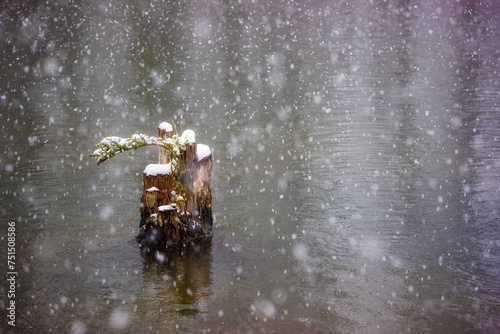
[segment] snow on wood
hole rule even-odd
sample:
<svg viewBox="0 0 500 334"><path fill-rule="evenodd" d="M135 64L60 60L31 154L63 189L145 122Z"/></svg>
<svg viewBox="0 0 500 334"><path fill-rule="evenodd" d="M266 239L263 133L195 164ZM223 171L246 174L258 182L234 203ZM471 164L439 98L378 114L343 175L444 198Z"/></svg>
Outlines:
<svg viewBox="0 0 500 334"><path fill-rule="evenodd" d="M140 232L137 240L147 248L165 244L184 243L192 239L207 237L211 235L213 221L212 212L211 182L212 152L207 145L196 143L194 130L186 130L180 137L174 134L171 127L166 126L164 121L158 129L158 137L166 142L175 141L180 150L174 152L165 150L159 146L159 164L149 164L144 171L143 176L144 187L140 207L141 213ZM147 191L156 187L159 191Z"/></svg>

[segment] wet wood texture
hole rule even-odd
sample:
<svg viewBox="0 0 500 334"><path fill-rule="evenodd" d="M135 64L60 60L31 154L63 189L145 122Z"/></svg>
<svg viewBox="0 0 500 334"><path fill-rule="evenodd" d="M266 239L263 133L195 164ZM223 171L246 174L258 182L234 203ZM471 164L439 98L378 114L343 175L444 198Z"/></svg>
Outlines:
<svg viewBox="0 0 500 334"><path fill-rule="evenodd" d="M212 159L211 154L198 161L197 154L197 143L186 144L186 149L182 154L181 159L183 163L184 172L180 177L180 184L171 174L157 175L151 175L143 174L143 181L144 187L141 199L140 208L141 213L140 232L137 239L143 246L162 245L171 245L177 243L184 243L193 239L211 236L213 220L212 213L211 179ZM169 153L163 148L159 146L159 164L169 163L172 159ZM158 127L158 137L165 138L172 136L174 132L166 132Z"/></svg>

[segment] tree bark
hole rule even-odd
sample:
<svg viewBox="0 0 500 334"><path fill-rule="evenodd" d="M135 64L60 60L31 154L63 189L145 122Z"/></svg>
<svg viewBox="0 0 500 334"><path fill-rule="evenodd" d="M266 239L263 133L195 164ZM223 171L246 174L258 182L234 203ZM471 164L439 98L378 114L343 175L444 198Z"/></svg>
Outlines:
<svg viewBox="0 0 500 334"><path fill-rule="evenodd" d="M158 146L159 162L159 164L165 164L170 162L170 158L165 148ZM157 135L158 137L163 139L167 138L172 137L173 133L173 131L168 131L162 127L158 127L157 131Z"/></svg>
<svg viewBox="0 0 500 334"><path fill-rule="evenodd" d="M138 240L143 246L171 245L177 243L185 243L190 240L210 236L212 232L213 219L212 214L211 178L212 158L211 153L200 156L197 151L198 144L194 142L186 145L186 149L182 154L181 158L183 162L184 172L180 178L180 186L167 165L172 160L165 148L159 147L159 165L148 165L143 174L144 187L140 203L141 219ZM174 133L158 128L158 136L163 138L171 137ZM149 172L154 169L154 173Z"/></svg>

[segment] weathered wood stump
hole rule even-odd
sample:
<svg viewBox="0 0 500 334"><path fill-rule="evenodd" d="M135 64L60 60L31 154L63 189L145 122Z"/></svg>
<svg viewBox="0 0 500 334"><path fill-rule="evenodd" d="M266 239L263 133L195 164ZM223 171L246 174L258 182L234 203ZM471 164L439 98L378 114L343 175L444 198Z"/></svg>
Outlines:
<svg viewBox="0 0 500 334"><path fill-rule="evenodd" d="M180 138L185 145L178 155L174 156L163 147L159 146L159 164L151 164L146 167L143 174L144 189L142 194L140 206L141 216L140 229L138 240L143 246L171 245L177 243L183 243L196 238L206 237L211 235L213 220L212 214L211 179L212 155L209 147L205 145L196 143L194 132L186 129ZM174 137L173 128L165 122L158 127L158 137L165 139Z"/></svg>

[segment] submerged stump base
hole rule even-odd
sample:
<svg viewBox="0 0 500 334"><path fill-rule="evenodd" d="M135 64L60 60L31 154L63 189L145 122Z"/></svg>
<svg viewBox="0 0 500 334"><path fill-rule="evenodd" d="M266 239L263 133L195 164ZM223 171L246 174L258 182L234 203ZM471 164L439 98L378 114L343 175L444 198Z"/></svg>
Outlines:
<svg viewBox="0 0 500 334"><path fill-rule="evenodd" d="M163 149L159 146L159 164L151 164L146 167L143 174L144 188L140 205L141 217L139 233L137 240L144 247L170 246L179 243L186 243L191 240L211 236L213 220L211 206L211 181L212 155L207 145L197 144L194 140L194 135L191 131L188 135L192 137L178 158L176 164L182 164L182 172L176 175L175 169L181 167L177 165L172 166L172 157ZM171 138L173 134L163 122L158 131L158 135L163 138Z"/></svg>
<svg viewBox="0 0 500 334"><path fill-rule="evenodd" d="M212 220L202 222L198 219L193 219L192 215L188 212L179 212L176 204L173 203L168 205L163 205L159 207L157 213L149 214L143 212L141 220L139 235L137 238L141 245L149 247L154 246L170 246L180 242L185 243L194 239L207 237L212 235Z"/></svg>

